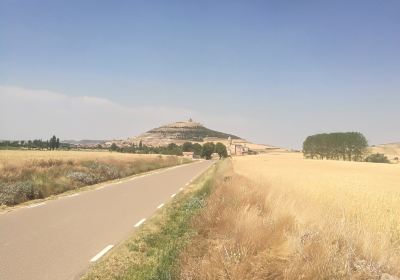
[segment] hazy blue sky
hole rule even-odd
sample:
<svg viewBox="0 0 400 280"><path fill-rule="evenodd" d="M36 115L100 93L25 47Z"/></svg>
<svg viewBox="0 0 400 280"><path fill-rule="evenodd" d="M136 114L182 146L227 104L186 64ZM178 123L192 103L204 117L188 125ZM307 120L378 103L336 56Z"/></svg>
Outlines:
<svg viewBox="0 0 400 280"><path fill-rule="evenodd" d="M400 0L328 1L283 1L122 1L0 0L0 139L46 138L54 132L62 138L125 138L162 124L192 117L211 128L236 134L255 142L298 148L306 136L313 133L335 131L362 131L372 144L400 141Z"/></svg>

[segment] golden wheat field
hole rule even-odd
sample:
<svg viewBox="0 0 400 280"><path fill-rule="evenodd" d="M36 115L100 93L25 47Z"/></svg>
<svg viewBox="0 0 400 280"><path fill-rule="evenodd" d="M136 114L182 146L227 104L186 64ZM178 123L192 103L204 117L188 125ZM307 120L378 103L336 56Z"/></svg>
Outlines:
<svg viewBox="0 0 400 280"><path fill-rule="evenodd" d="M120 161L136 159L143 158L151 158L158 157L155 155L143 155L123 153L118 153L106 151L50 151L28 150L0 150L0 168L7 165L23 165L30 161L53 160L61 160L66 161L71 160L75 161L94 160L116 160Z"/></svg>
<svg viewBox="0 0 400 280"><path fill-rule="evenodd" d="M330 161L308 160L296 153L273 153L264 155L233 158L215 185L215 190L209 198L206 209L194 220L193 226L199 233L181 256L181 279L359 279L396 279L400 274L400 165Z"/></svg>
<svg viewBox="0 0 400 280"><path fill-rule="evenodd" d="M331 214L335 214L341 219L356 219L358 223L362 223L363 227L368 227L372 230L379 231L393 229L393 221L400 225L400 165L392 164L382 164L355 162L310 160L304 159L301 154L271 154L264 156L235 158L233 165L235 172L256 182L265 184L287 196L292 195L297 203L305 203L300 207L292 206L294 212L302 213L306 210L310 211L306 216L310 218L312 213L324 215L328 210ZM397 231L400 238L400 227Z"/></svg>

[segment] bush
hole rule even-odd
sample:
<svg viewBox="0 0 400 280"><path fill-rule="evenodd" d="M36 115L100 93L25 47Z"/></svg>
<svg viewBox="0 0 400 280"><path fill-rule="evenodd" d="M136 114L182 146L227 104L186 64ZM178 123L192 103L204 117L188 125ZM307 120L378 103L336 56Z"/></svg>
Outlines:
<svg viewBox="0 0 400 280"><path fill-rule="evenodd" d="M95 173L100 177L100 180L104 180L115 179L120 177L119 171L118 171L117 167L110 165L102 163L96 163L92 168Z"/></svg>
<svg viewBox="0 0 400 280"><path fill-rule="evenodd" d="M13 205L29 200L41 197L40 192L34 188L33 184L29 182L18 182L14 183L0 183L0 205Z"/></svg>
<svg viewBox="0 0 400 280"><path fill-rule="evenodd" d="M89 173L93 175L93 177L97 177L96 181L102 181L111 179L115 179L121 177L119 171L117 167L112 165L113 164L108 164L96 161L88 161L83 163L82 164L82 165L90 169Z"/></svg>
<svg viewBox="0 0 400 280"><path fill-rule="evenodd" d="M89 173L79 172L71 172L67 174L66 177L72 180L77 181L86 185L89 185L94 184L98 181L95 177L95 176Z"/></svg>
<svg viewBox="0 0 400 280"><path fill-rule="evenodd" d="M380 163L390 163L389 159L383 154L377 153L376 154L372 154L367 157L366 157L365 161L367 162Z"/></svg>

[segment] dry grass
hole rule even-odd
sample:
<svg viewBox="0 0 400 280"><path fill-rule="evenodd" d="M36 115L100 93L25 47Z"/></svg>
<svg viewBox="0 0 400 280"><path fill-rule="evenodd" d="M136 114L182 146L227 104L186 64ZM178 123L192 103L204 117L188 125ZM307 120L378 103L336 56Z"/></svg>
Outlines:
<svg viewBox="0 0 400 280"><path fill-rule="evenodd" d="M70 161L98 160L103 160L107 161L111 160L124 161L131 161L132 159L149 158L156 158L158 155L145 155L124 153L120 153L105 151L49 151L27 150L0 150L0 170L6 166L21 166L37 161L57 160Z"/></svg>
<svg viewBox="0 0 400 280"><path fill-rule="evenodd" d="M400 275L400 166L366 163L306 160L298 154L271 154L267 155L236 158L232 160L233 167L218 184L208 201L208 207L193 221L193 226L199 234L181 256L181 279L358 279L389 279L389 275Z"/></svg>
<svg viewBox="0 0 400 280"><path fill-rule="evenodd" d="M172 156L148 155L142 155L102 152L60 151L34 151L12 150L0 150L0 204L13 205L32 199L43 198L81 187L128 176L156 169L175 165L183 163L184 159Z"/></svg>
<svg viewBox="0 0 400 280"><path fill-rule="evenodd" d="M395 158L400 158L400 143L392 143L390 144L384 144L375 146L370 148L370 152L373 153L379 153L384 154L394 163L399 163L399 160L395 160Z"/></svg>

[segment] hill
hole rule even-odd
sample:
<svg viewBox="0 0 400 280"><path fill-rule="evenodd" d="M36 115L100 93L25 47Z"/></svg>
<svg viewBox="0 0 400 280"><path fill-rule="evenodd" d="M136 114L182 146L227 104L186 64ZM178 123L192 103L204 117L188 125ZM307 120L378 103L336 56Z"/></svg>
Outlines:
<svg viewBox="0 0 400 280"><path fill-rule="evenodd" d="M138 136L129 138L126 140L120 140L110 141L105 144L109 146L113 143L117 144L119 146L139 145L140 142L145 145L155 147L166 146L172 143L179 145L181 145L185 142L199 143L202 144L206 142L221 142L227 145L230 137L232 144L245 146L254 151L261 152L277 149L276 147L260 144L254 144L236 135L231 134L210 129L201 124L191 119L187 121L180 121L161 126L150 130Z"/></svg>
<svg viewBox="0 0 400 280"><path fill-rule="evenodd" d="M64 143L79 146L95 146L99 144L103 144L108 141L106 140L96 140L85 139L81 140L62 140L61 143Z"/></svg>
<svg viewBox="0 0 400 280"><path fill-rule="evenodd" d="M168 138L174 139L178 139L192 141L204 141L205 138L213 137L216 138L226 138L230 137L233 139L238 139L240 138L234 135L213 130L207 128L203 126L199 123L194 122L190 120L191 121L185 122L178 122L168 125L153 129L147 132L147 134L154 135L161 135Z"/></svg>
<svg viewBox="0 0 400 280"><path fill-rule="evenodd" d="M370 147L370 152L373 153L380 153L384 154L391 160L392 160L397 157L398 159L400 156L400 142L396 142L398 143L392 143L376 145Z"/></svg>

